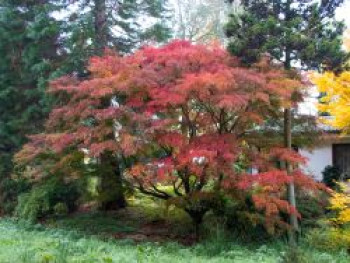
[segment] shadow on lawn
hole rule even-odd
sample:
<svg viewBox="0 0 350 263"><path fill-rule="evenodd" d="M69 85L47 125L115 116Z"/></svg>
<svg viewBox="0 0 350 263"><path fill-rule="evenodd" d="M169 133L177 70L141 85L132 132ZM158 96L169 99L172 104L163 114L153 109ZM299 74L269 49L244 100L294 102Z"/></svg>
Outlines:
<svg viewBox="0 0 350 263"><path fill-rule="evenodd" d="M63 218L53 218L43 223L50 228L55 228L64 229L77 232L84 235L91 235L96 236L101 239L112 239L118 242L139 244L148 243L151 245L161 245L166 247L172 243L176 243L182 246L186 247L190 246L197 250L201 250L202 245L206 247L199 254L219 254L227 250L232 250L232 246L237 242L244 246L251 248L258 248L263 244L269 243L267 239L245 242L241 242L240 237L226 230L222 222L218 222L209 214L206 218L202 228L201 240L197 241L191 220L185 212L175 208L166 210L160 205L141 206L137 204L121 210L108 212L86 211L73 214Z"/></svg>
<svg viewBox="0 0 350 263"><path fill-rule="evenodd" d="M122 209L117 211L105 212L90 211L78 212L62 218L52 218L42 223L51 228L58 228L76 231L85 235L96 235L102 238L127 239L132 240L137 243L142 242L154 242L158 243L175 242L187 246L193 245L196 241L191 222L187 215L179 215L179 211L171 211L166 214L162 209L153 207L145 209L144 207L135 206Z"/></svg>

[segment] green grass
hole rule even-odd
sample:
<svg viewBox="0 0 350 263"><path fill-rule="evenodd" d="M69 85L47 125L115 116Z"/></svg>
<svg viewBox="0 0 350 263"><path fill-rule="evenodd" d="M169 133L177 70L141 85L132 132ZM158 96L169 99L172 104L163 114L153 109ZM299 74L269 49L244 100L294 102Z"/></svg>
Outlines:
<svg viewBox="0 0 350 263"><path fill-rule="evenodd" d="M173 207L166 209L166 205L163 201L155 200L148 198L143 198L140 204L140 199L128 200L128 208L117 211L105 212L93 211L86 213L78 213L60 218L54 218L48 219L45 223L45 225L51 228L57 228L76 231L85 235L98 235L101 237L111 236L111 234L122 233L132 233L138 231L143 225L154 222L161 221L166 221L169 225L169 232L180 235L187 235L194 229L190 218L186 213L179 209Z"/></svg>
<svg viewBox="0 0 350 263"><path fill-rule="evenodd" d="M63 229L77 231L83 234L92 235L102 235L100 236L108 235L112 233L125 232L131 232L135 231L138 226L136 222L135 223L130 221L122 220L118 216L117 214L107 214L99 212L95 212L91 213L84 213L66 217L64 218L59 218L48 220L46 223L47 226L51 228L61 228Z"/></svg>
<svg viewBox="0 0 350 263"><path fill-rule="evenodd" d="M53 262L57 263L86 262L164 262L168 263L177 262L196 262L200 263L211 262L215 263L236 262L255 262L280 262L285 250L285 246L277 241L275 244L256 246L243 246L231 241L225 241L221 239L212 239L192 247L186 247L173 243L166 243L162 244L152 243L141 243L137 244L130 240L118 240L107 239L101 240L97 235L83 235L79 232L60 228L48 228L41 225L29 225L21 224L9 219L2 219L0 222L0 263L44 263ZM329 254L310 249L303 247L303 253L308 262L326 263L335 262L349 262L349 258L345 253ZM93 216L86 216L88 225L93 224L92 220ZM66 221L73 228L74 217ZM125 231L125 229L115 226L115 230ZM103 222L109 222L110 218ZM82 225L81 221L78 225Z"/></svg>

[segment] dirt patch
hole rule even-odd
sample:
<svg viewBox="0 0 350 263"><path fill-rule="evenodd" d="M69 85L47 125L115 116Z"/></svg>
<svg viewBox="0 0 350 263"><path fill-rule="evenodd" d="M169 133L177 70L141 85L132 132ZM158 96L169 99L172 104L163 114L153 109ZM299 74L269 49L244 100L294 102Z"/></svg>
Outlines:
<svg viewBox="0 0 350 263"><path fill-rule="evenodd" d="M171 225L164 220L156 220L158 221L153 221L145 224L140 227L137 231L133 232L123 233L123 232L112 235L117 239L130 239L136 242L161 242L159 243L165 242L174 241L186 246L190 246L196 244L196 239L195 235L191 234L187 235L178 235L171 233L171 229L172 229Z"/></svg>

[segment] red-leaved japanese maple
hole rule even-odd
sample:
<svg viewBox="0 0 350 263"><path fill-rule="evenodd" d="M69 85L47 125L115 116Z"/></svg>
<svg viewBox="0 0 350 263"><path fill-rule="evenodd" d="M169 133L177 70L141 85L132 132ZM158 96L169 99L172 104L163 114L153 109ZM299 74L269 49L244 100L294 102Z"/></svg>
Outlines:
<svg viewBox="0 0 350 263"><path fill-rule="evenodd" d="M292 179L310 188L315 188L315 184L299 171L295 169L295 175L288 175L282 170L276 169L276 161L286 161L296 165L304 160L298 154L267 142L254 140L251 135L260 131L266 119L274 117L282 105L290 103L291 93L301 85L299 81L290 79L281 71L271 66L268 60L264 60L250 69L240 67L237 60L220 47L196 45L183 41L175 41L161 48L146 47L131 55L122 57L111 53L91 59L90 67L91 77L83 82L71 77L62 78L52 83L50 91L60 97L62 103L53 110L47 123L47 133L33 136L31 140L16 157L23 162L31 160L48 151L62 158L54 167L69 167L69 155L74 151L84 150L89 156L98 157L107 153L115 156L115 161L132 156L132 164L124 172L125 179L144 194L167 200L185 210L191 217L196 225L200 224L206 212L216 205L217 194L222 191L235 189L252 192L256 207L264 211L269 223L279 221L279 212L298 213L283 198L285 186ZM247 174L247 170L253 167L259 172L255 175Z"/></svg>

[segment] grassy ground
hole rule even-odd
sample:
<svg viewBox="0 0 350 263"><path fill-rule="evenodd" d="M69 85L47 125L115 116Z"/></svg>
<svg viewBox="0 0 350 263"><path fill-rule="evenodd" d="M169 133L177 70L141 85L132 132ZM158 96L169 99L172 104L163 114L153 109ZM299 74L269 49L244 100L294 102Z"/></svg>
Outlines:
<svg viewBox="0 0 350 263"><path fill-rule="evenodd" d="M53 262L57 263L90 262L163 262L169 263L188 262L202 263L209 262L217 263L234 262L260 262L289 262L298 263L293 259L289 261L283 260L286 250L285 244L281 241L243 245L234 238L225 239L220 232L213 233L212 237L192 246L184 246L169 240L176 240L177 236L169 236L165 229L178 235L190 238L189 233L185 236L186 227L190 227L184 218L171 216L174 220L164 227L164 222L159 219L164 217L157 209L147 214L142 214L136 207L118 212L109 214L93 213L78 214L65 218L48 221L44 225L29 225L9 219L0 219L0 263L44 263ZM350 258L345 253L329 254L312 249L302 244L301 254L305 262L315 263L350 262ZM180 227L176 224L180 218L185 226L185 230L179 231Z"/></svg>
<svg viewBox="0 0 350 263"><path fill-rule="evenodd" d="M32 227L21 225L9 220L0 220L0 263L27 262L113 262L199 262L240 262L275 262L280 255L279 251L274 249L270 249L264 246L255 250L251 250L234 244L225 244L220 242L220 246L214 243L200 244L193 247L186 247L173 243L160 244L143 242L139 244L127 239L123 240L102 240L95 236L82 236L76 232L59 229L47 229L41 226Z"/></svg>
<svg viewBox="0 0 350 263"><path fill-rule="evenodd" d="M78 213L65 217L46 220L44 224L32 225L10 219L0 219L0 263L54 263L101 262L108 263L117 262L130 263L134 262L199 263L211 262L216 263L234 262L241 263L256 262L326 263L341 263L350 262L350 258L344 253L329 254L310 248L306 244L301 244L301 249L298 254L304 260L298 261L290 256L288 261L286 255L291 253L282 240L277 240L256 239L252 242L243 244L238 236L228 236L226 231L222 230L222 223L216 221L212 218L207 218L202 230L203 241L194 244L193 230L190 219L181 211L174 209L164 209L164 204L154 200L142 199L141 203L136 199L129 201L132 205L126 209L108 213L92 212Z"/></svg>

